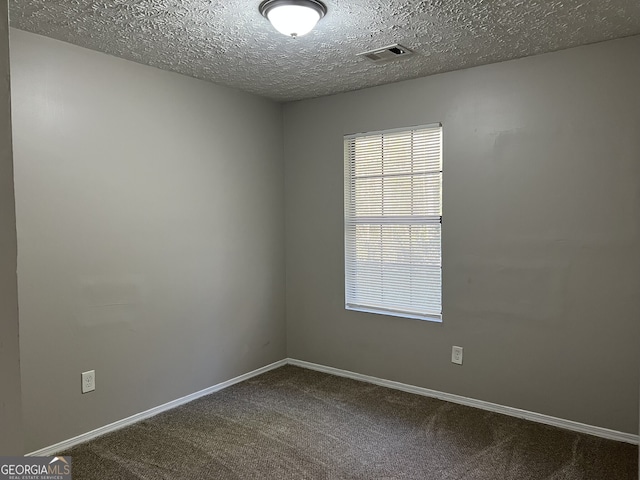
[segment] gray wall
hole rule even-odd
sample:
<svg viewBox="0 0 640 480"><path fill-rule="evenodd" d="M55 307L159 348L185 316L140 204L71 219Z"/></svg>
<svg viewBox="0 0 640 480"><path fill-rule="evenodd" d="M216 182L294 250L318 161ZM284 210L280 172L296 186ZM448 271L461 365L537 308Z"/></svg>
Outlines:
<svg viewBox="0 0 640 480"><path fill-rule="evenodd" d="M16 199L19 253L18 270L24 411L27 451L41 448L205 388L285 357L284 291L284 190L281 106L267 100L20 31L11 30ZM80 393L80 372L95 368L97 391L84 395Z"/></svg>
<svg viewBox="0 0 640 480"><path fill-rule="evenodd" d="M638 377L640 322L640 99L640 37L625 39L323 98L288 104L285 108L285 152L288 356L621 431L638 432ZM439 122L444 123L443 324L344 311L343 208L343 134ZM450 363L451 345L464 346L464 366Z"/></svg>
<svg viewBox="0 0 640 480"><path fill-rule="evenodd" d="M11 133L8 18L7 0L0 0L0 455L14 455L22 453L20 365L18 327L16 263L17 254Z"/></svg>

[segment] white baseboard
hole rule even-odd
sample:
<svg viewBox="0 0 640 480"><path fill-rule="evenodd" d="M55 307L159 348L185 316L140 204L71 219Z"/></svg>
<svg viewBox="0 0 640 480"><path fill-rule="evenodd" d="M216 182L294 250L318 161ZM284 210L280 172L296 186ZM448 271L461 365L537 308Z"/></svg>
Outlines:
<svg viewBox="0 0 640 480"><path fill-rule="evenodd" d="M205 389L131 416L75 437L29 453L25 456L50 456L103 435L120 429L205 396L287 364L361 381L394 389L451 402L524 419L569 430L636 445L639 443L639 436L532 412L479 400L397 382L295 359L288 358L268 365Z"/></svg>
<svg viewBox="0 0 640 480"><path fill-rule="evenodd" d="M164 404L115 422L72 438L38 450L27 454L24 456L52 456L57 453L68 449L72 447L108 433L112 432L154 416L158 414L177 407L202 397L218 391L266 372L280 367L287 364L287 358L265 366L218 384Z"/></svg>
<svg viewBox="0 0 640 480"><path fill-rule="evenodd" d="M369 383L420 395L439 399L454 403L524 419L569 430L636 445L639 445L639 436L627 433L590 425L533 412L461 396L374 377L340 369L289 358L287 362L288 364Z"/></svg>

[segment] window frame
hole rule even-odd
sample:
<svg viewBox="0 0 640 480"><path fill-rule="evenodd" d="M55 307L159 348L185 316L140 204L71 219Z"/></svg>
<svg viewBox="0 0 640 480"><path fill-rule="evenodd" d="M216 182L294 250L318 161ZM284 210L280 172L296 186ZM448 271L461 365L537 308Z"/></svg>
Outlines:
<svg viewBox="0 0 640 480"><path fill-rule="evenodd" d="M346 310L426 321L438 323L443 323L443 265L444 261L442 253L443 222L444 212L443 190L444 178L444 129L441 122L358 133L343 135L344 167L344 202L343 206L344 222L343 226L344 254L344 275L345 287L344 304ZM354 195L350 188L353 184L352 173L348 143L359 137L363 137L401 133L434 128L439 128L440 138L439 152L440 156L440 189L439 193L440 209L439 222L435 221L435 215L433 221L424 222L406 222L411 225L435 225L439 223L440 229L439 245L440 249L440 276L439 303L440 311L439 315L434 313L416 314L408 311L396 310L392 308L374 307L349 303L349 275L354 273L348 270L349 260L349 241L348 236L351 228L355 228L357 222L348 223L351 218L356 218L348 215L348 208L349 204L347 198L349 194ZM414 216L408 216L409 220Z"/></svg>

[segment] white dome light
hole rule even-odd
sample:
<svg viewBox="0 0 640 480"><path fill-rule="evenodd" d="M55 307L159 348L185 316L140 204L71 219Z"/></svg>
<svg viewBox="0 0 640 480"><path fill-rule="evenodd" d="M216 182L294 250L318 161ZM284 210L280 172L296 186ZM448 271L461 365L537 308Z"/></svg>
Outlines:
<svg viewBox="0 0 640 480"><path fill-rule="evenodd" d="M260 5L259 9L261 14L266 17L270 21L274 28L283 34L294 38L305 35L311 31L317 23L326 13L326 7L318 1L314 0L267 0Z"/></svg>
<svg viewBox="0 0 640 480"><path fill-rule="evenodd" d="M275 29L281 33L293 37L302 36L310 32L315 26L320 18L320 16L317 11L303 6L291 5L276 6L268 12L267 17Z"/></svg>

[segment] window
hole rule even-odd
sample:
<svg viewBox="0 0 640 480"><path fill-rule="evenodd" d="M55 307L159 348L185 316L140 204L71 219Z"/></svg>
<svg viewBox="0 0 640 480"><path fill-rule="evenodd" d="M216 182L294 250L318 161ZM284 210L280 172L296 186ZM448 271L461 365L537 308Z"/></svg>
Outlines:
<svg viewBox="0 0 640 480"><path fill-rule="evenodd" d="M441 296L442 263L441 258L442 190L442 127L440 124L413 128L345 136L345 280L347 309L413 318L442 321Z"/></svg>

